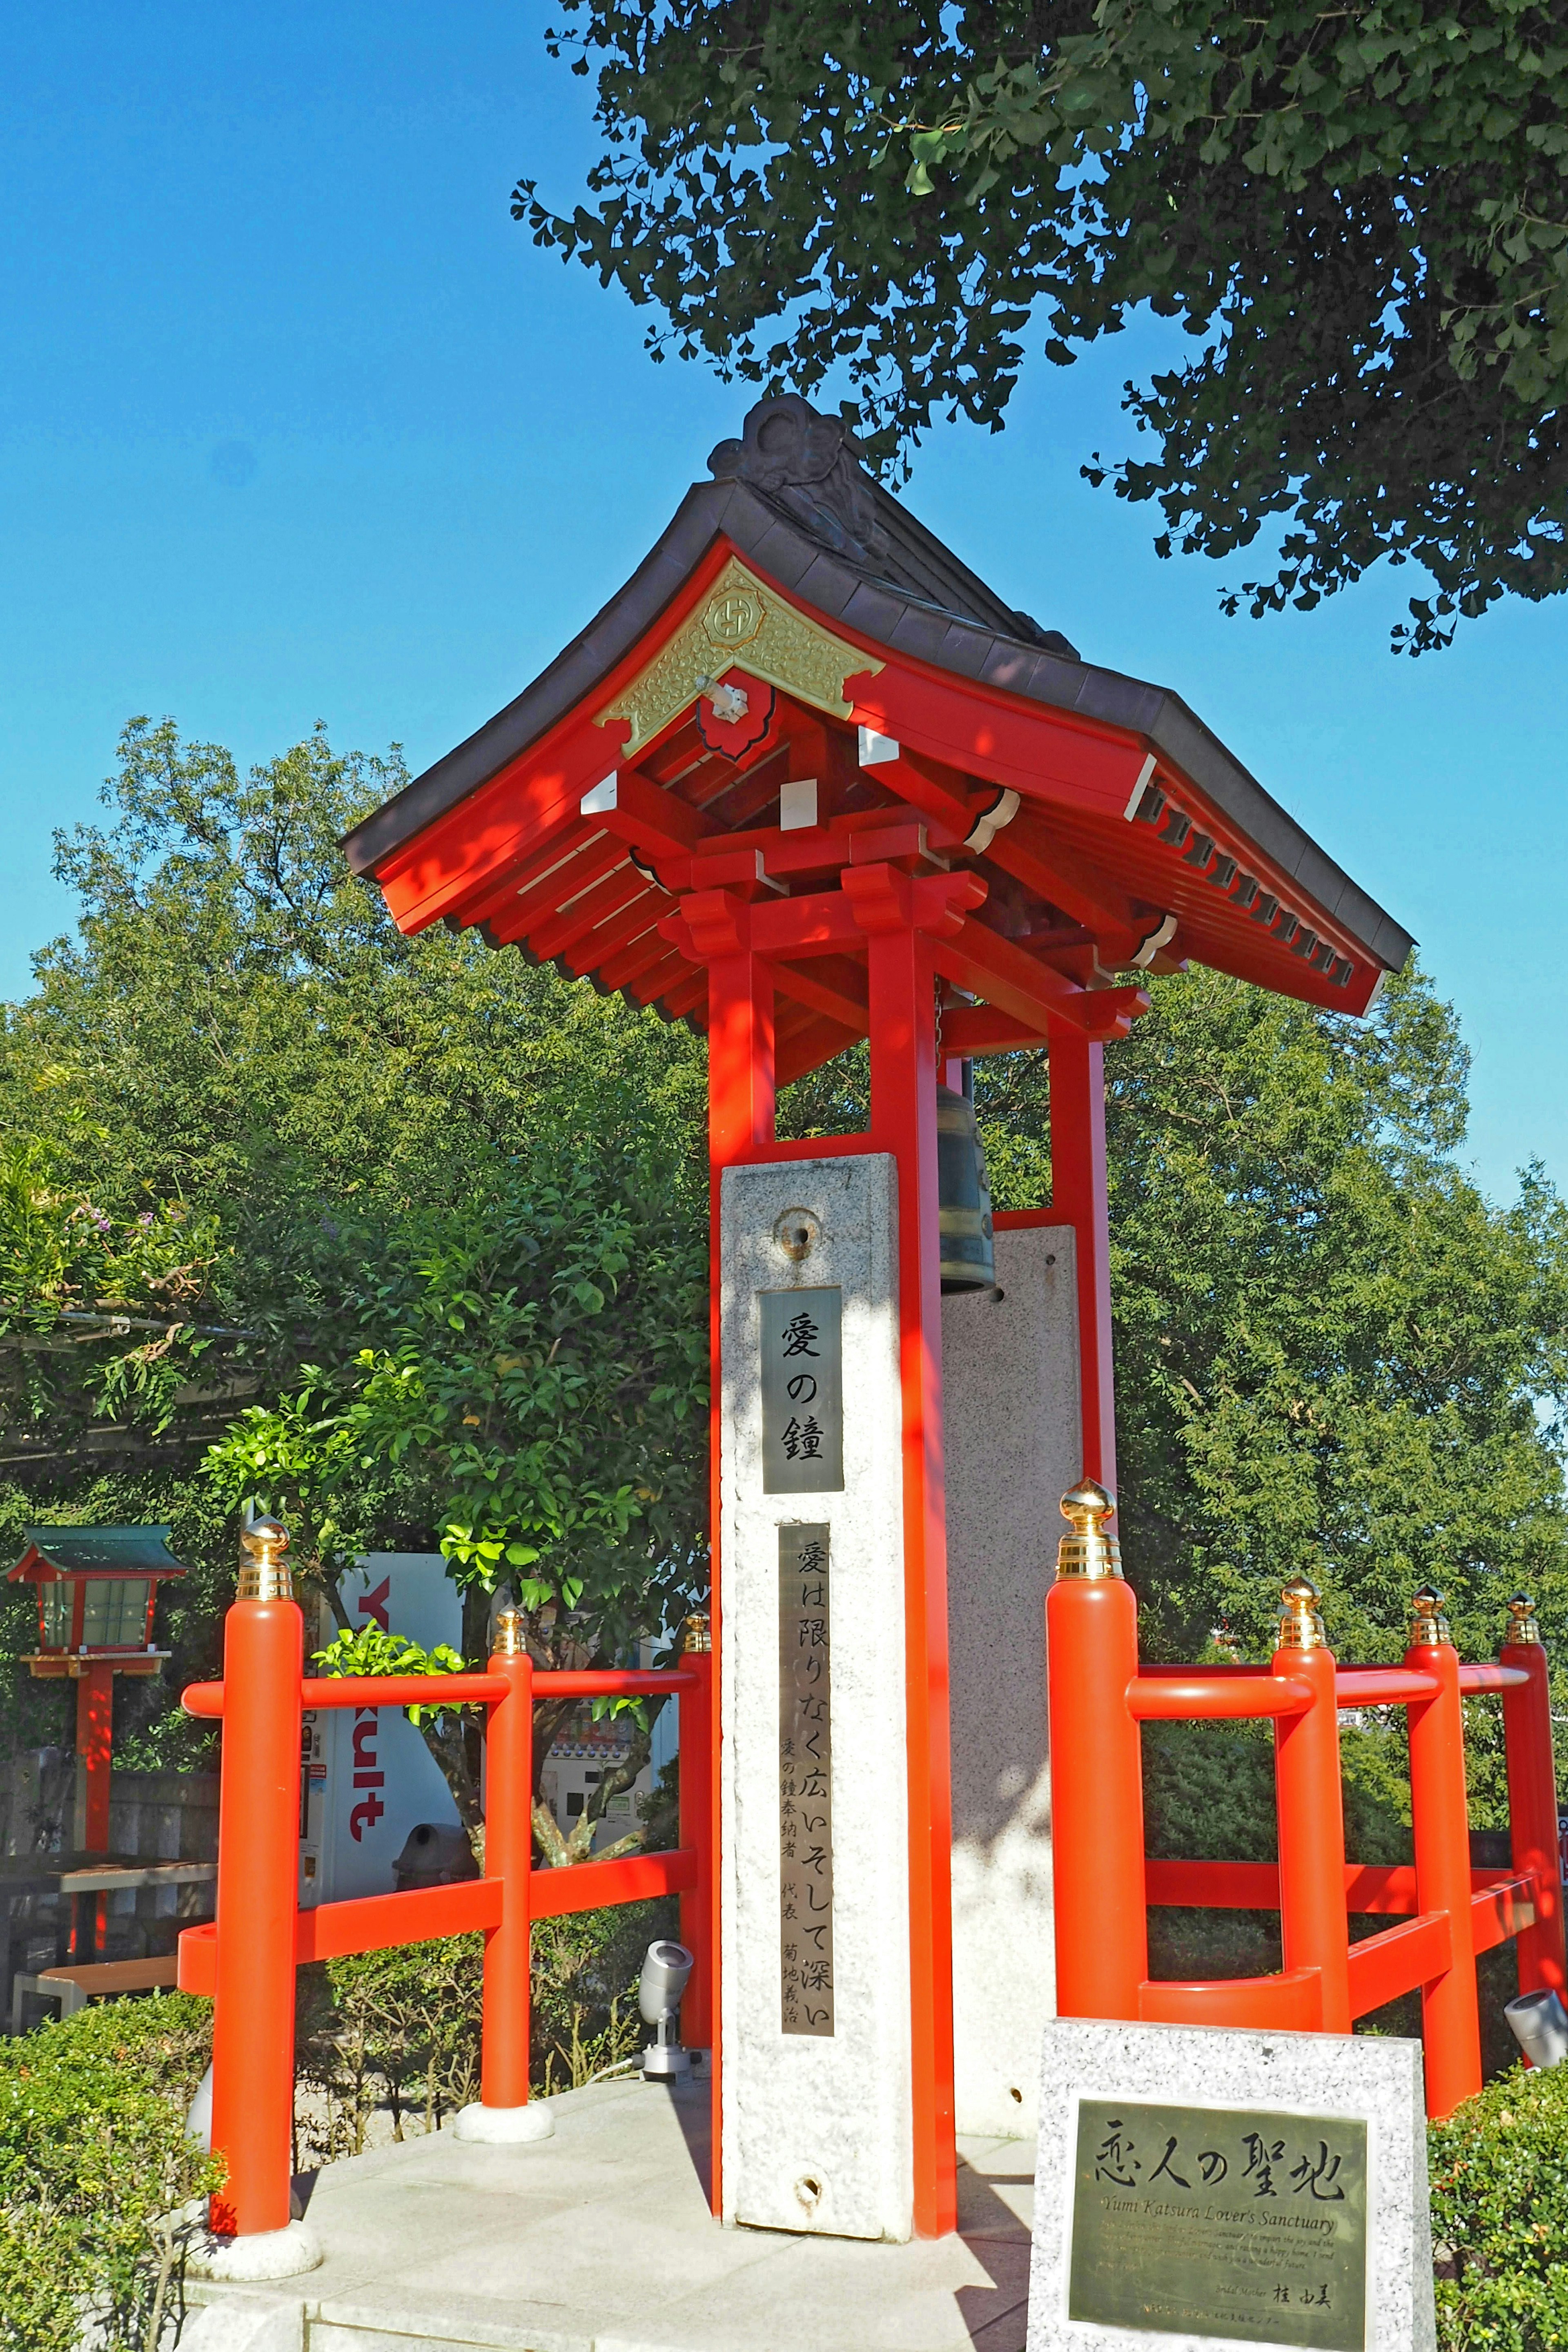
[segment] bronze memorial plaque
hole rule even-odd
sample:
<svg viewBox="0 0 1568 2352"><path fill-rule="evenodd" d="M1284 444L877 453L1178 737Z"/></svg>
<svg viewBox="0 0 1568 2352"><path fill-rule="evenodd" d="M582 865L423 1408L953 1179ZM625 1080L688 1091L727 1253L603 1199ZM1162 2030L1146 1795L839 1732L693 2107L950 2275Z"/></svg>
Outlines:
<svg viewBox="0 0 1568 2352"><path fill-rule="evenodd" d="M830 2037L834 2031L833 1887L828 1525L794 1525L779 1528L780 1645L781 2004L784 2032Z"/></svg>
<svg viewBox="0 0 1568 2352"><path fill-rule="evenodd" d="M1085 2098L1079 2105L1075 2170L1068 2316L1115 2327L1305 2347L1320 2352L1363 2352L1366 2321L1367 2129L1363 2120Z"/></svg>
<svg viewBox="0 0 1568 2352"><path fill-rule="evenodd" d="M765 1493L827 1492L843 1490L841 1288L836 1286L760 1293L763 1487Z"/></svg>

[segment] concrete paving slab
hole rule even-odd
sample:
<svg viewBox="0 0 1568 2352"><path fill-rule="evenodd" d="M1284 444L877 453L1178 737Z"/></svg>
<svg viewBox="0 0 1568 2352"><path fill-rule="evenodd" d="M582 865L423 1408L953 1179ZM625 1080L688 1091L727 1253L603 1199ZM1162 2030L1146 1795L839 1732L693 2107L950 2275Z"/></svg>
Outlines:
<svg viewBox="0 0 1568 2352"><path fill-rule="evenodd" d="M1024 2352L1031 2211L1030 2149L1020 2140L961 2142L960 2234L942 2242L898 2245L723 2227L708 2211L708 2086L673 2091L623 2079L556 2098L552 2138L517 2147L459 2143L448 2130L330 2166L309 2183L308 2220L326 2251L320 2270L271 2290L299 2324L304 2352ZM212 2306L235 2291L193 2282L191 2301Z"/></svg>

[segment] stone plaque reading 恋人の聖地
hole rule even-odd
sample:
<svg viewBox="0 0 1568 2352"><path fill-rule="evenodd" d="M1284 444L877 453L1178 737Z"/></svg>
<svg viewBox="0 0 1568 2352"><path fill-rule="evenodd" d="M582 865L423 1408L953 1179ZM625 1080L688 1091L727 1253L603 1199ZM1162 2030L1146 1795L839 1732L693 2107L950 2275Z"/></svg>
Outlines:
<svg viewBox="0 0 1568 2352"><path fill-rule="evenodd" d="M784 2033L831 2037L834 2030L833 1885L829 1582L829 1528L826 1524L784 1525L779 1528L780 1655L781 2022Z"/></svg>
<svg viewBox="0 0 1568 2352"><path fill-rule="evenodd" d="M1309 2347L1314 2352L1363 2352L1366 2326L1367 2131L1363 2120L1084 2098L1079 2106L1068 2291L1068 2318L1128 2329Z"/></svg>
<svg viewBox="0 0 1568 2352"><path fill-rule="evenodd" d="M841 1322L842 1291L837 1286L759 1293L764 1493L841 1492L844 1487Z"/></svg>

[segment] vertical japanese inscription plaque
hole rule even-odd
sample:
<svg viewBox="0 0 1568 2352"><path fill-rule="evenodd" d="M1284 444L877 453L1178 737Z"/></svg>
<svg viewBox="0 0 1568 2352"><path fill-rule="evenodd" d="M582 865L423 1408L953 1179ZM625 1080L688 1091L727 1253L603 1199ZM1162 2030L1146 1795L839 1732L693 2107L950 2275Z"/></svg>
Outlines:
<svg viewBox="0 0 1568 2352"><path fill-rule="evenodd" d="M781 2016L784 2033L831 2037L834 2032L833 1878L831 1802L831 1696L828 1526L795 1524L779 1528L780 1661Z"/></svg>
<svg viewBox="0 0 1568 2352"><path fill-rule="evenodd" d="M1305 2347L1310 2352L1362 2352L1366 2340L1368 2138L1365 2120L1084 2097L1079 2106L1068 2302L1068 2317L1133 2330Z"/></svg>
<svg viewBox="0 0 1568 2352"><path fill-rule="evenodd" d="M766 1494L843 1491L842 1293L837 1286L759 1293L763 1486Z"/></svg>

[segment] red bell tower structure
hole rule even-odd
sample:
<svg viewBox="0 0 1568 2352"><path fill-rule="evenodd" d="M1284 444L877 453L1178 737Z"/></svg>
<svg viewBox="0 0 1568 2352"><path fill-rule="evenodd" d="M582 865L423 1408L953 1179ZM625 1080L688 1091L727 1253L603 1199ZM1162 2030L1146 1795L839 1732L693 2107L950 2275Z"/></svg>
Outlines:
<svg viewBox="0 0 1568 2352"><path fill-rule="evenodd" d="M1049 1054L1054 1200L1030 1221L1068 1229L1073 1240L1075 1470L1116 1491L1102 1058L1148 1006L1143 976L1201 962L1331 1011L1363 1013L1411 940L1329 859L1173 693L1088 664L1064 636L1010 607L867 474L848 427L793 396L760 403L623 589L527 690L348 836L354 870L374 878L403 930L457 923L707 1035L714 1230L714 1560L711 1617L722 1695L712 1780L727 1967L755 1972L755 1952L733 1924L757 1887L778 1917L779 1844L734 1852L747 1758L765 1734L746 1696L778 1675L777 1565L721 1556L723 1528L819 1538L844 1625L899 1629L883 1696L899 1709L896 1864L860 1949L853 1887L886 1863L886 1840L839 1877L832 1945L846 1987L840 2010L809 2052L772 2001L711 1986L721 2165L737 2179L760 2161L738 2082L744 2045L774 2043L769 2089L853 2169L856 2083L896 2074L877 2182L845 2179L837 2221L824 2168L800 2158L790 2227L936 2236L954 2227L954 2053L948 1591L936 1111L939 1065L1030 1046ZM842 1294L845 1394L859 1381L838 1487L767 1503L768 1412L751 1363L764 1302L797 1283ZM742 1219L747 1171L798 1169L805 1231L825 1225L858 1164L889 1203L885 1279L852 1235L824 1234L832 1279L760 1256L726 1258L723 1217ZM775 1092L862 1038L870 1043L871 1113L867 1133L800 1145L776 1137ZM778 2224L771 2191L733 2187L724 2210ZM884 1324L892 1381L888 1457L875 1388ZM996 1673L1035 1677L1044 1743L1043 1663L1001 1657ZM857 1835L844 1796L831 1808L835 1840ZM896 1482L895 1516L876 1516L887 1475ZM1046 1580L1055 1531L1039 1527L1040 1578Z"/></svg>

